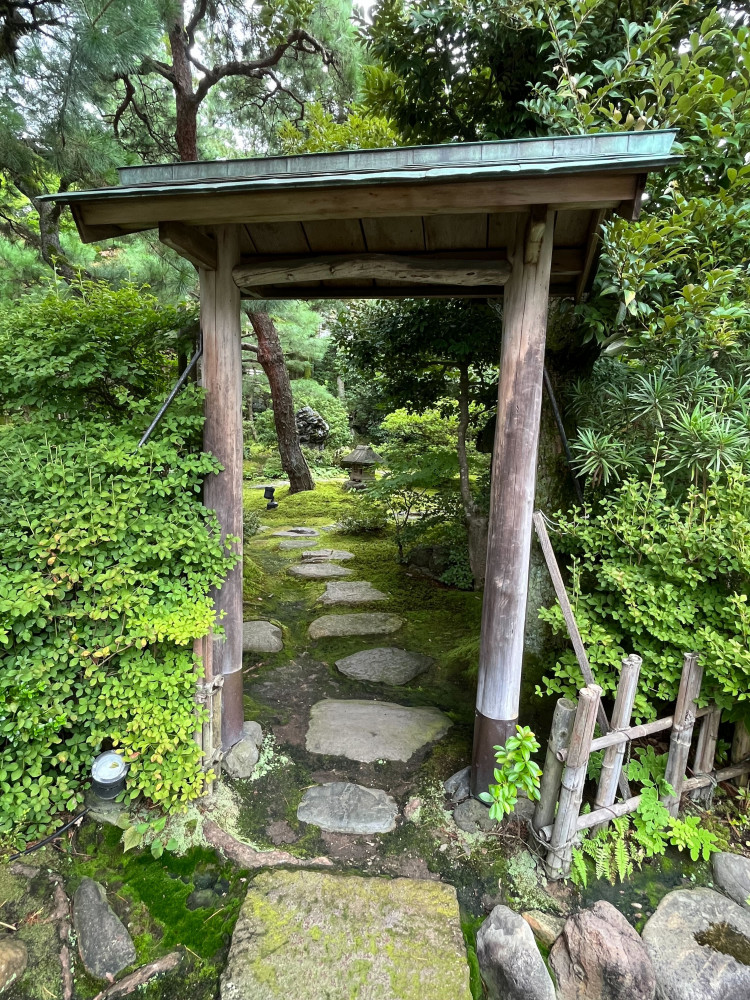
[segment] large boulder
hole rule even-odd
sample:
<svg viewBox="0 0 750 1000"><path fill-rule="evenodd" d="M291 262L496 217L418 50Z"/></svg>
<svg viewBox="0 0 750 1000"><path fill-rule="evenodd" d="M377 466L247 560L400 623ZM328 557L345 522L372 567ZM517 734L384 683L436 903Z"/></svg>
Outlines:
<svg viewBox="0 0 750 1000"><path fill-rule="evenodd" d="M136 951L129 933L108 903L105 890L101 885L85 876L73 896L73 919L80 955L87 972L94 977L103 980L113 977L136 961Z"/></svg>
<svg viewBox="0 0 750 1000"><path fill-rule="evenodd" d="M222 1000L371 1000L471 1000L469 973L455 888L435 881L348 876L312 871L277 871L261 873L251 884L235 927L228 962L220 982Z"/></svg>
<svg viewBox="0 0 750 1000"><path fill-rule="evenodd" d="M488 1000L555 1000L555 993L553 985L528 923L517 913L503 905L497 905L481 926L477 935L477 955L482 979L486 987Z"/></svg>
<svg viewBox="0 0 750 1000"><path fill-rule="evenodd" d="M301 408L295 413L295 423L301 445L322 449L327 441L330 431L329 425L320 414L308 405Z"/></svg>
<svg viewBox="0 0 750 1000"><path fill-rule="evenodd" d="M656 1000L747 1000L750 996L750 914L732 900L711 889L699 888L691 890L676 890L666 895L643 929L642 937L656 972Z"/></svg>
<svg viewBox="0 0 750 1000"><path fill-rule="evenodd" d="M609 902L600 899L591 907L569 917L550 951L549 962L557 981L558 1000L653 1000L656 982L651 960L638 934L621 913Z"/></svg>
<svg viewBox="0 0 750 1000"><path fill-rule="evenodd" d="M750 910L750 859L743 856L727 852L718 852L712 856L712 868L714 880L718 887L740 905Z"/></svg>
<svg viewBox="0 0 750 1000"><path fill-rule="evenodd" d="M20 940L8 934L4 934L0 939L0 993L13 983L18 981L25 972L28 961L28 951L26 945Z"/></svg>

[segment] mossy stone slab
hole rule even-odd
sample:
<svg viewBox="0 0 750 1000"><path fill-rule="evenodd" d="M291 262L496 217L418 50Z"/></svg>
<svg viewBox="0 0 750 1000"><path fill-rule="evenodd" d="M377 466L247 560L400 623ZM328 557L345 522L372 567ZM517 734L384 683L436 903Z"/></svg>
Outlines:
<svg viewBox="0 0 750 1000"><path fill-rule="evenodd" d="M359 651L336 662L336 667L345 675L354 679L397 686L405 684L432 666L434 662L432 658L424 654L408 651L393 647L378 647Z"/></svg>
<svg viewBox="0 0 750 1000"><path fill-rule="evenodd" d="M334 782L313 786L305 791L297 810L297 818L303 822L315 825L328 832L360 835L391 832L395 827L398 807L394 799L383 790L368 788L349 782Z"/></svg>
<svg viewBox="0 0 750 1000"><path fill-rule="evenodd" d="M329 637L342 637L363 635L388 634L396 631L403 626L404 620L397 615L382 613L357 613L344 615L325 615L313 621L310 625L308 631L309 636L312 640Z"/></svg>
<svg viewBox="0 0 750 1000"><path fill-rule="evenodd" d="M262 620L243 621L243 652L266 653L280 652L283 648L283 640L281 628L268 621Z"/></svg>
<svg viewBox="0 0 750 1000"><path fill-rule="evenodd" d="M310 563L303 563L291 566L288 571L293 576L309 579L324 579L352 575L354 571L335 563L327 562L312 562Z"/></svg>
<svg viewBox="0 0 750 1000"><path fill-rule="evenodd" d="M352 760L368 763L377 760L395 760L406 762L419 748L443 737L453 722L442 712L434 707L409 707L387 702L363 700L338 700L332 699L319 702L312 706L306 741L307 750L314 753L345 757Z"/></svg>
<svg viewBox="0 0 750 1000"><path fill-rule="evenodd" d="M302 560L306 562L343 561L347 561L355 558L354 554L348 550L332 549L321 549L319 550L302 551Z"/></svg>
<svg viewBox="0 0 750 1000"><path fill-rule="evenodd" d="M306 537L302 538L295 537L297 538L286 538L280 542L278 547L280 551L284 551L298 549L308 549L311 544L317 544L311 539Z"/></svg>
<svg viewBox="0 0 750 1000"><path fill-rule="evenodd" d="M227 965L221 980L221 1000L392 1000L471 1000L468 967L455 888L436 881L349 876L310 871L276 871L259 874L249 890L234 931Z"/></svg>
<svg viewBox="0 0 750 1000"><path fill-rule="evenodd" d="M375 588L367 581L349 581L339 582L335 581L327 583L327 589L321 597L319 603L327 605L353 605L388 600L388 596Z"/></svg>
<svg viewBox="0 0 750 1000"><path fill-rule="evenodd" d="M319 536L319 532L315 529L304 527L294 527L289 529L277 531L273 533L272 537L291 538L310 538Z"/></svg>

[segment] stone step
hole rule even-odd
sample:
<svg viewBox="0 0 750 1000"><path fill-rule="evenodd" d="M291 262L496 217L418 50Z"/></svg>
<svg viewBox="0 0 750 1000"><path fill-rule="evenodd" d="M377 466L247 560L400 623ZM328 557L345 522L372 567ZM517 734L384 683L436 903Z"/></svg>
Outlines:
<svg viewBox="0 0 750 1000"><path fill-rule="evenodd" d="M327 584L326 590L318 602L325 605L353 605L378 601L388 600L388 596L375 588L368 582L364 581L354 582L335 582Z"/></svg>
<svg viewBox="0 0 750 1000"><path fill-rule="evenodd" d="M382 789L371 789L349 782L332 782L307 789L297 809L297 817L300 821L313 824L328 832L351 834L367 834L386 833L395 829L398 807L394 799Z"/></svg>
<svg viewBox="0 0 750 1000"><path fill-rule="evenodd" d="M319 537L319 532L315 529L304 527L293 527L293 528L277 531L273 533L272 537L290 538L311 537Z"/></svg>
<svg viewBox="0 0 750 1000"><path fill-rule="evenodd" d="M336 666L343 674L354 679L398 686L406 683L432 666L434 661L431 657L393 647L381 647L362 650L337 661Z"/></svg>
<svg viewBox="0 0 750 1000"><path fill-rule="evenodd" d="M308 632L310 639L318 639L328 637L336 637L357 636L394 633L404 625L404 620L396 615L383 613L356 613L345 615L325 615L313 621L309 627Z"/></svg>
<svg viewBox="0 0 750 1000"><path fill-rule="evenodd" d="M279 627L266 620L243 621L243 652L268 653L280 652L283 648L282 632Z"/></svg>
<svg viewBox="0 0 750 1000"><path fill-rule="evenodd" d="M405 762L420 748L443 737L453 722L436 707L408 707L393 703L365 700L330 700L319 701L312 706L306 740L306 747L309 752L341 757L367 763L377 760L395 760Z"/></svg>
<svg viewBox="0 0 750 1000"><path fill-rule="evenodd" d="M307 562L338 561L347 561L355 558L354 554L348 550L328 549L319 549L321 550L304 551L302 554L302 561Z"/></svg>
<svg viewBox="0 0 750 1000"><path fill-rule="evenodd" d="M312 544L316 544L313 540L308 537L303 538L284 538L279 544L278 549L281 551L300 549L304 549Z"/></svg>
<svg viewBox="0 0 750 1000"><path fill-rule="evenodd" d="M310 871L277 871L260 873L251 884L236 923L226 968L221 978L221 1000L269 1000L273 997L306 1000L395 1000L471 1000L470 978L455 888L439 881L375 878Z"/></svg>
<svg viewBox="0 0 750 1000"><path fill-rule="evenodd" d="M350 569L331 562L309 562L294 565L288 568L288 573L294 576L309 579L323 579L342 576L352 575L354 571Z"/></svg>

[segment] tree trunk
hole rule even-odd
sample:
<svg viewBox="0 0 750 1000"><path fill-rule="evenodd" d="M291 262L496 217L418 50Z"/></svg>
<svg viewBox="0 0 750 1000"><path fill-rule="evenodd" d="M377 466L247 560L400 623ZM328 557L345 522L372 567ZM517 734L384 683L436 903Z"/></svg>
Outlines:
<svg viewBox="0 0 750 1000"><path fill-rule="evenodd" d="M481 515L477 509L471 493L466 445L466 439L469 426L469 387L468 366L462 366L459 375L459 418L457 444L461 496L468 536L468 549L470 566L476 591L481 589L484 583L486 568L487 540L487 518Z"/></svg>
<svg viewBox="0 0 750 1000"><path fill-rule="evenodd" d="M175 136L180 162L198 160L197 139L197 116L198 106L194 97L191 68L188 56L188 39L185 30L182 6L179 13L169 32L169 40L172 58L173 85L176 104L176 127Z"/></svg>
<svg viewBox="0 0 750 1000"><path fill-rule="evenodd" d="M314 489L315 485L300 446L296 426L291 386L278 334L268 313L252 311L248 313L258 344L258 360L269 380L273 405L274 420L282 466L290 481L290 494Z"/></svg>

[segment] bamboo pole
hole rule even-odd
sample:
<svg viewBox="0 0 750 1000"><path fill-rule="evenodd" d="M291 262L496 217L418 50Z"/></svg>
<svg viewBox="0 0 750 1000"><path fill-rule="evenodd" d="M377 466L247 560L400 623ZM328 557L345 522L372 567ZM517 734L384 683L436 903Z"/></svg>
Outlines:
<svg viewBox="0 0 750 1000"><path fill-rule="evenodd" d="M702 678L702 668L697 652L685 653L683 668L670 738L670 745L664 780L671 785L675 794L663 796L662 801L672 816L677 816L685 778L685 774L697 709L695 702L699 695Z"/></svg>
<svg viewBox="0 0 750 1000"><path fill-rule="evenodd" d="M587 685L594 684L595 680L562 577L546 526L543 513L537 509L533 516L534 527L540 544L555 592L584 681ZM604 736L612 729L603 706L600 701L597 717L598 726ZM629 798L630 791L626 776L621 771L618 781L620 791L624 798Z"/></svg>
<svg viewBox="0 0 750 1000"><path fill-rule="evenodd" d="M616 745L622 744L652 735L672 728L674 721L674 716L669 716L652 722L628 727L618 732L611 732L604 736L593 739L591 749L591 753ZM710 708L706 707L697 710L695 714L696 719L702 718L709 713ZM568 750L564 748L558 752L559 760L566 761Z"/></svg>
<svg viewBox="0 0 750 1000"><path fill-rule="evenodd" d="M683 791L690 791L708 785L713 785L739 777L750 774L750 760L746 760L718 770L709 775L697 775L684 781L683 787Z"/></svg>
<svg viewBox="0 0 750 1000"><path fill-rule="evenodd" d="M634 653L623 659L616 698L611 718L612 731L624 729L629 725L636 694L642 658ZM623 770L622 766L625 752L625 744L621 743L609 747L604 753L602 769L594 808L606 808L614 803L618 784ZM608 825L606 820L596 828L603 829Z"/></svg>
<svg viewBox="0 0 750 1000"><path fill-rule="evenodd" d="M714 770L715 754L722 711L718 706L712 706L709 711L704 717L700 728L693 767L694 775L708 775ZM713 783L692 791L690 798L695 801L702 802L707 806L711 803L713 796Z"/></svg>
<svg viewBox="0 0 750 1000"><path fill-rule="evenodd" d="M731 762L734 764L746 760L750 755L750 733L744 720L740 720L735 725L731 753ZM737 787L746 787L748 784L748 777L745 772L737 783Z"/></svg>
<svg viewBox="0 0 750 1000"><path fill-rule="evenodd" d="M561 698L556 702L550 733L540 787L540 797L536 805L531 825L536 830L553 822L560 791L563 766L557 755L559 749L568 746L576 713L576 703L568 698Z"/></svg>
<svg viewBox="0 0 750 1000"><path fill-rule="evenodd" d="M588 685L579 692L579 700L571 737L567 764L563 773L557 814L552 832L546 863L548 873L551 878L564 877L570 870L572 843L579 815L591 745L602 688L596 685Z"/></svg>

